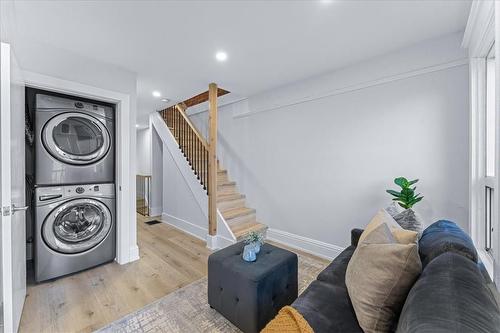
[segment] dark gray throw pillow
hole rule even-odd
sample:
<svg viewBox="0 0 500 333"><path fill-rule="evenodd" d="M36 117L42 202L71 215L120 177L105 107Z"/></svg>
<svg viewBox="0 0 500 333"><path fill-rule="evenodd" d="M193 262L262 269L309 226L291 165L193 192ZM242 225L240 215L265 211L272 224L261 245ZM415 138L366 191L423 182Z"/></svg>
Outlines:
<svg viewBox="0 0 500 333"><path fill-rule="evenodd" d="M454 252L472 260L474 263L478 263L478 254L470 237L458 226L453 222L445 220L440 220L425 229L419 241L419 251L422 263L424 267L432 260L444 253L449 252Z"/></svg>

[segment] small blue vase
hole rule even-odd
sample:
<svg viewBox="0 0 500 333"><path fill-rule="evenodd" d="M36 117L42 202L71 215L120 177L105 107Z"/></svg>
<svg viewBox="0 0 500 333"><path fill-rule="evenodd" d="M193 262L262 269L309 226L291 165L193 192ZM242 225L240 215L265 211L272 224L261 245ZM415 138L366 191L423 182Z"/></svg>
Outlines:
<svg viewBox="0 0 500 333"><path fill-rule="evenodd" d="M257 242L252 243L249 245L252 245L254 248L256 254L258 254L260 251L261 247L261 243Z"/></svg>
<svg viewBox="0 0 500 333"><path fill-rule="evenodd" d="M246 245L244 246L243 255L243 260L247 261L248 262L252 262L256 260L256 254L254 246L250 244L251 245Z"/></svg>

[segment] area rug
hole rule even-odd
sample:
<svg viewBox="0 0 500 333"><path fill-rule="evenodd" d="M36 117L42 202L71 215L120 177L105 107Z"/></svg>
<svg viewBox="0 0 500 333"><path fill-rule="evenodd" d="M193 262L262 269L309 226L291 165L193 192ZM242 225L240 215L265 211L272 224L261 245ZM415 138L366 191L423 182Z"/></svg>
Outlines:
<svg viewBox="0 0 500 333"><path fill-rule="evenodd" d="M226 332L241 332L237 328L216 311L210 308L207 302L207 278L204 277L142 308L137 311L126 316L97 331L102 333L121 332L184 332L201 332L205 333ZM299 255L298 268L299 294L303 292L307 287L326 266L326 262L306 256Z"/></svg>

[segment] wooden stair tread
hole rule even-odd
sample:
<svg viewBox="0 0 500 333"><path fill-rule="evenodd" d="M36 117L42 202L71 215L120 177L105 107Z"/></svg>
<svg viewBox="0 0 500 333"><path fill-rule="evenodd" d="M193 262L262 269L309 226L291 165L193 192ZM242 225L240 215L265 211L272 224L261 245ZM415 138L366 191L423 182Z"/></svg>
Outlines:
<svg viewBox="0 0 500 333"><path fill-rule="evenodd" d="M264 233L263 232L269 228L265 225L256 221L242 225L240 225L230 226L231 229L237 240L239 240L243 238L249 233L253 231L260 232Z"/></svg>
<svg viewBox="0 0 500 333"><path fill-rule="evenodd" d="M245 195L243 195L239 193L231 193L229 194L219 193L217 197L217 202L229 201L241 199L245 198Z"/></svg>
<svg viewBox="0 0 500 333"><path fill-rule="evenodd" d="M236 182L234 181L225 180L221 181L218 181L217 184L219 186L231 186L236 185Z"/></svg>
<svg viewBox="0 0 500 333"><path fill-rule="evenodd" d="M255 213L255 209L249 208L243 206L243 207L234 208L226 210L225 210L221 212L225 219L229 221L227 222L230 223L230 220L234 218L243 216Z"/></svg>

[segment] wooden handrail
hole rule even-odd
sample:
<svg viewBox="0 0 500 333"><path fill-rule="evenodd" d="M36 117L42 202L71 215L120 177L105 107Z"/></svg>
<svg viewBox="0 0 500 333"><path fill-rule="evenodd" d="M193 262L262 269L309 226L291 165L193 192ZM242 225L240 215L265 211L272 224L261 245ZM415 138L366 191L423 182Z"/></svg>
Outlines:
<svg viewBox="0 0 500 333"><path fill-rule="evenodd" d="M209 90L159 112L174 136L182 152L188 161L207 193L208 197L208 227L209 235L213 236L217 233L217 156L216 152L217 142L217 123L218 113L217 98L230 92L223 89L218 88L214 82L209 85ZM202 103L207 101L209 102L209 116L208 139L205 139L194 125L187 115L186 108Z"/></svg>
<svg viewBox="0 0 500 333"><path fill-rule="evenodd" d="M182 103L186 105L186 109L187 108L209 101L209 91L206 91L202 93L188 99L182 102ZM225 95L229 93L229 91L219 88L217 88L217 97L219 97Z"/></svg>
<svg viewBox="0 0 500 333"><path fill-rule="evenodd" d="M191 130L195 133L196 137L200 140L204 147L208 150L209 148L208 144L206 140L197 129L191 121L187 115L185 111L186 107L181 105L182 104L176 104L174 107L179 111L182 116L189 126Z"/></svg>
<svg viewBox="0 0 500 333"><path fill-rule="evenodd" d="M175 105L159 112L174 136L179 146L179 148L188 161L192 169L208 194L209 182L210 182L208 172L208 157L209 147L205 139L200 134L189 119L185 113L182 106Z"/></svg>

